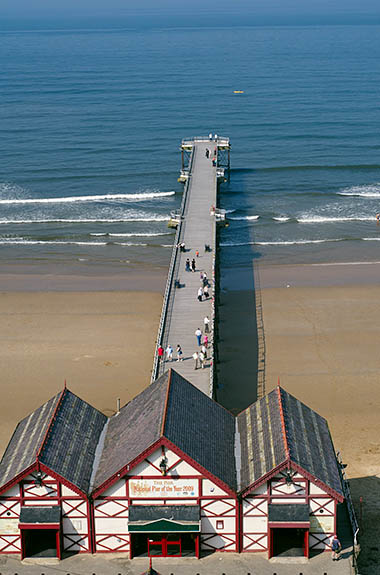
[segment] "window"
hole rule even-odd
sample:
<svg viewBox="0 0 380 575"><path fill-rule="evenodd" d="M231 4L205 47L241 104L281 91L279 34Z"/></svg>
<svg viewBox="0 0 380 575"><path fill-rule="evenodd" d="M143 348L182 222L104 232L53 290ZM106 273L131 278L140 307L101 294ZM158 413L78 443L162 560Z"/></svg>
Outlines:
<svg viewBox="0 0 380 575"><path fill-rule="evenodd" d="M216 529L219 530L220 530L224 529L224 521L222 520L217 520L216 523Z"/></svg>

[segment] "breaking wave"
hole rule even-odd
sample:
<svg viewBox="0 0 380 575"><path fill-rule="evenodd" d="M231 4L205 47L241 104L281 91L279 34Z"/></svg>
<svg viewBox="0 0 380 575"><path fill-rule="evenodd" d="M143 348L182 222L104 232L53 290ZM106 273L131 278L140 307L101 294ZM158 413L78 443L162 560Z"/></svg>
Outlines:
<svg viewBox="0 0 380 575"><path fill-rule="evenodd" d="M83 196L60 197L54 198L39 198L17 199L0 199L0 204L5 204L9 205L14 204L54 204L61 203L59 204L82 202L94 202L115 200L134 201L143 201L148 199L166 197L175 195L175 191L168 192L150 192L126 194L110 194Z"/></svg>
<svg viewBox="0 0 380 575"><path fill-rule="evenodd" d="M375 184L359 186L354 186L343 190L337 193L338 195L345 196L367 197L368 198L380 198L380 183L375 183Z"/></svg>
<svg viewBox="0 0 380 575"><path fill-rule="evenodd" d="M250 216L238 216L229 218L229 219L239 221L246 221L253 220L257 220L261 217L258 215L254 215Z"/></svg>
<svg viewBox="0 0 380 575"><path fill-rule="evenodd" d="M367 221L373 221L376 219L375 216L351 216L347 217L343 216L340 217L336 216L331 217L317 216L305 216L296 219L298 223L334 223L338 222Z"/></svg>
<svg viewBox="0 0 380 575"><path fill-rule="evenodd" d="M38 219L0 219L0 225L15 224L31 224L68 223L72 224L91 223L91 224L98 223L115 223L138 222L148 222L169 221L169 216L152 215L145 217L141 216L121 218L88 218L68 219L64 218Z"/></svg>

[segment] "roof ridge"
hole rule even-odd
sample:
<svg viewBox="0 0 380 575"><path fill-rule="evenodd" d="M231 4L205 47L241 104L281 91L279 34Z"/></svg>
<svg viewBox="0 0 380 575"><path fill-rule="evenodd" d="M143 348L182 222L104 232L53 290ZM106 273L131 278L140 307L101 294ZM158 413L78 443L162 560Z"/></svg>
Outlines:
<svg viewBox="0 0 380 575"><path fill-rule="evenodd" d="M41 454L47 440L51 427L56 416L63 399L66 394L67 390L68 391L66 386L65 384L64 388L61 393L56 406L52 414L48 425L44 436L40 446L36 454L36 456L37 462Z"/></svg>
<svg viewBox="0 0 380 575"><path fill-rule="evenodd" d="M289 462L290 458L290 453L288 444L286 428L284 414L282 402L281 388L279 383L278 381L278 385L277 389L279 406L282 431L282 432L284 443L286 458Z"/></svg>
<svg viewBox="0 0 380 575"><path fill-rule="evenodd" d="M164 435L164 431L166 422L168 406L169 393L171 384L172 382L172 368L169 368L168 373L168 383L166 396L165 401L163 416L161 427L161 431L160 435L161 437Z"/></svg>

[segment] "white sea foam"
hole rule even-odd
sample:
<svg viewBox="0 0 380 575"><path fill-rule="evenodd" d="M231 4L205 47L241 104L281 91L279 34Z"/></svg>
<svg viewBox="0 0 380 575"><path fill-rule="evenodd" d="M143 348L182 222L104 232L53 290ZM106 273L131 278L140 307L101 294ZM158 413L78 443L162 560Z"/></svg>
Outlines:
<svg viewBox="0 0 380 575"><path fill-rule="evenodd" d="M99 236L116 237L155 237L159 236L174 235L170 232L150 233L149 232L145 233L114 233L103 232L99 233L91 233L88 235L93 236L101 237Z"/></svg>
<svg viewBox="0 0 380 575"><path fill-rule="evenodd" d="M310 244L317 244L329 242L338 242L343 240L339 238L335 239L330 239L308 240L270 241L266 242L253 242L255 241L249 242L227 242L219 244L222 247L233 247L250 245L271 246L269 245L278 246L303 245Z"/></svg>
<svg viewBox="0 0 380 575"><path fill-rule="evenodd" d="M0 244L7 245L67 245L90 246L103 246L107 245L107 242L101 242L79 241L73 241L69 240L65 241L55 240L29 240L20 238L18 239L13 239L9 240L5 239L0 239Z"/></svg>
<svg viewBox="0 0 380 575"><path fill-rule="evenodd" d="M347 196L353 196L371 198L380 198L380 183L376 183L374 184L359 186L354 186L343 190L337 193L338 195Z"/></svg>
<svg viewBox="0 0 380 575"><path fill-rule="evenodd" d="M90 218L68 219L64 218L38 219L0 219L0 225L15 224L39 224L62 223L71 223L75 224L88 223L94 224L95 223L115 223L138 222L143 222L168 221L170 216L151 215L146 217L140 216L120 218Z"/></svg>
<svg viewBox="0 0 380 575"><path fill-rule="evenodd" d="M149 244L143 243L123 242L113 242L113 245L125 246L129 247L136 246L141 247L145 247Z"/></svg>
<svg viewBox="0 0 380 575"><path fill-rule="evenodd" d="M228 214L236 212L236 209L227 209L225 210L226 214Z"/></svg>
<svg viewBox="0 0 380 575"><path fill-rule="evenodd" d="M334 216L330 217L320 216L304 216L296 219L298 223L307 223L305 224L314 223L334 223L338 222L367 221L374 221L376 218L373 216Z"/></svg>
<svg viewBox="0 0 380 575"><path fill-rule="evenodd" d="M279 216L271 218L276 221L282 222L286 222L290 220L291 218L287 216Z"/></svg>
<svg viewBox="0 0 380 575"><path fill-rule="evenodd" d="M50 204L65 203L88 202L94 202L116 200L131 201L143 201L149 199L171 196L175 194L174 190L169 192L149 192L125 194L107 194L97 195L75 196L51 198L38 198L16 199L0 199L0 204Z"/></svg>
<svg viewBox="0 0 380 575"><path fill-rule="evenodd" d="M239 217L239 216L229 218L232 220L241 221L243 221L258 220L260 216L258 215L253 215L251 216L243 216Z"/></svg>
<svg viewBox="0 0 380 575"><path fill-rule="evenodd" d="M364 241L380 241L380 237L374 237L372 238L360 238Z"/></svg>

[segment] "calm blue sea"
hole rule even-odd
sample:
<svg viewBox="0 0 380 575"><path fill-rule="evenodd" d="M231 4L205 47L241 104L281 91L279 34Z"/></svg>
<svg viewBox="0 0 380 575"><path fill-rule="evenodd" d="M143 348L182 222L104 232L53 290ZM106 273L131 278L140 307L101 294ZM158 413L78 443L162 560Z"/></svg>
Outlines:
<svg viewBox="0 0 380 575"><path fill-rule="evenodd" d="M37 261L138 262L167 264L174 235L167 228L168 214L181 203L182 184L176 183L180 166L180 139L214 132L231 138L232 145L230 181L221 188L220 203L230 211L230 226L221 232L222 260L228 266L242 265L252 257L264 262L365 261L380 260L380 230L375 217L380 208L380 106L379 102L380 30L377 26L117 30L103 31L29 31L0 33L0 260L15 262Z"/></svg>

